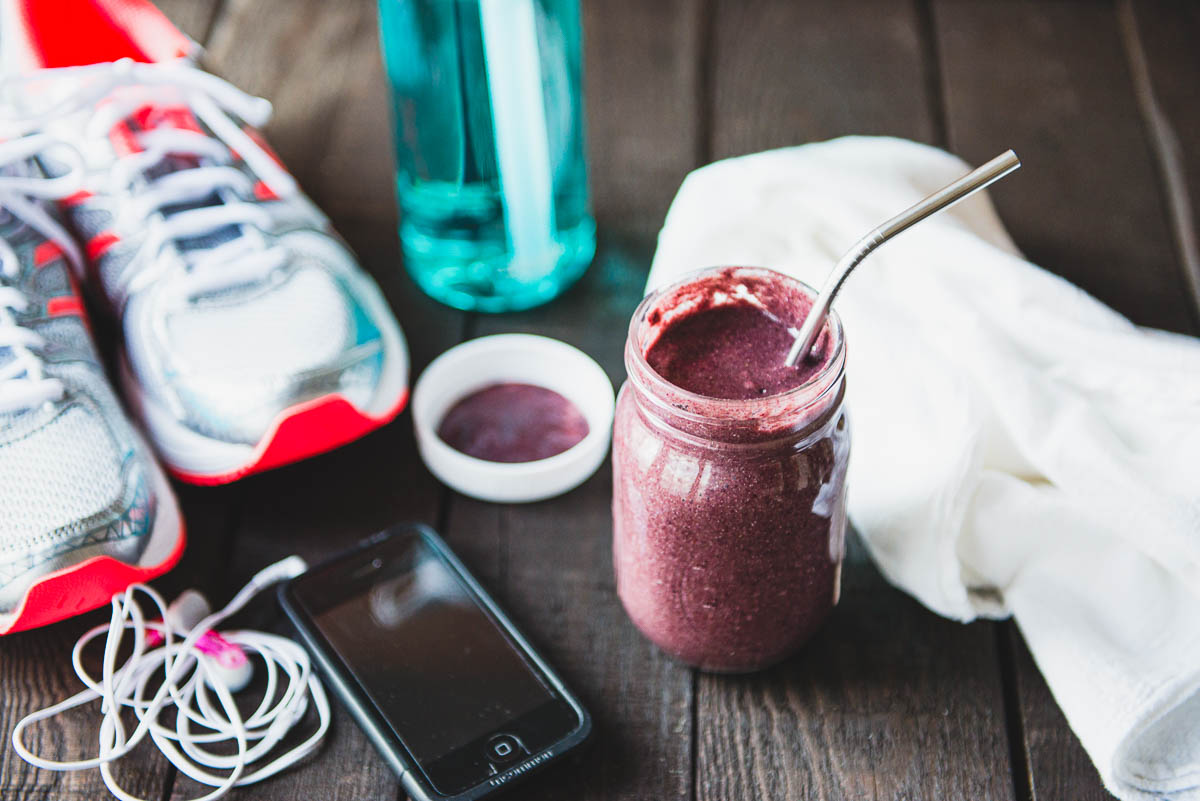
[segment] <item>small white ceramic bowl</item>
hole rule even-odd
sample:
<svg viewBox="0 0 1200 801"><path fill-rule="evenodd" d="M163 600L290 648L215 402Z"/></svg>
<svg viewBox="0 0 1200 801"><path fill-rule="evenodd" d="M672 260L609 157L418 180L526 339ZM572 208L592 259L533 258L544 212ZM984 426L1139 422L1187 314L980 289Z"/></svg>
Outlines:
<svg viewBox="0 0 1200 801"><path fill-rule="evenodd" d="M602 464L609 447L615 402L612 385L603 369L585 353L561 341L537 335L505 334L472 339L443 353L427 367L414 387L412 406L417 443L424 463L441 481L465 495L491 502L513 503L530 502L553 497L569 491L590 477ZM586 419L590 430L583 440L562 453L545 459L519 463L498 463L471 457L449 446L435 433L446 412L458 401L482 387L503 382L527 383L554 390L574 404Z"/></svg>

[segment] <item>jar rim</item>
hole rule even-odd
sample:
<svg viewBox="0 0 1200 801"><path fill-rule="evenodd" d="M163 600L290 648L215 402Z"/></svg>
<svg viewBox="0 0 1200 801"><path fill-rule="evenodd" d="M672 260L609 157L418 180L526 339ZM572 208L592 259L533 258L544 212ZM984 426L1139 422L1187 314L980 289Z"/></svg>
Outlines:
<svg viewBox="0 0 1200 801"><path fill-rule="evenodd" d="M723 271L734 270L790 284L814 300L818 293L809 285L797 278L767 267L734 265L723 265L703 268L688 272L675 281L651 292L643 299L633 313L627 336L626 358L629 375L637 383L646 383L651 394L657 398L672 396L686 403L686 409L673 403L671 413L702 420L718 417L734 422L739 419L766 419L803 410L817 404L839 385L838 377L844 371L845 353L844 331L840 318L834 310L830 310L822 329L829 332L832 352L821 368L802 384L777 394L745 399L718 398L687 390L669 381L650 366L640 336L649 314L665 297L707 277L718 275ZM711 413L690 411L697 407L705 409Z"/></svg>

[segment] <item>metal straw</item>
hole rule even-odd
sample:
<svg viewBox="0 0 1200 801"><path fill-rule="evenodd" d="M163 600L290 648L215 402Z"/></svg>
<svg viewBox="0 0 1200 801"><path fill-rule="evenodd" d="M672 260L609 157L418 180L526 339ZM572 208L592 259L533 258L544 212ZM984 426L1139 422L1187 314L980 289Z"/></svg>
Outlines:
<svg viewBox="0 0 1200 801"><path fill-rule="evenodd" d="M785 362L788 367L795 366L801 353L812 356L815 343L833 300L853 269L880 245L919 222L952 205L1007 175L1022 165L1013 150L1009 150L875 228L856 243L837 263L825 283L806 318Z"/></svg>

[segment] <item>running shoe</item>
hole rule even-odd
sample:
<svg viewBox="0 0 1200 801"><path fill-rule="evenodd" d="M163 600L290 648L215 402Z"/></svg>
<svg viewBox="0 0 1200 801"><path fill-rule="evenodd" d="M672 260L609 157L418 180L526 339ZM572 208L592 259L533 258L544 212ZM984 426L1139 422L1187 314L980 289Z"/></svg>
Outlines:
<svg viewBox="0 0 1200 801"><path fill-rule="evenodd" d="M90 283L121 322L120 380L127 400L170 472L191 483L217 484L318 454L360 437L394 418L407 402L408 356L404 338L380 291L256 131L268 117L271 105L180 59L150 63L158 56L188 52L188 41L151 6L139 0L70 0L74 6L123 10L90 20L89 35L106 46L102 55L94 43L76 52L59 40L78 39L79 24L53 26L43 14L47 1L24 0L7 28L4 46L41 68L5 79L6 98L43 131L73 143L87 158L85 189L63 203L65 212L87 255ZM48 156L43 165L54 175L64 168ZM112 60L82 65L80 57Z"/></svg>
<svg viewBox="0 0 1200 801"><path fill-rule="evenodd" d="M43 625L101 606L134 581L145 581L166 571L178 560L184 545L183 527L174 497L164 475L121 409L95 351L71 268L83 266L77 248L45 199L63 194L81 177L82 159L71 157L71 149L40 134L0 143L0 635ZM53 153L57 159L76 163L58 179L42 176L33 158L40 153Z"/></svg>

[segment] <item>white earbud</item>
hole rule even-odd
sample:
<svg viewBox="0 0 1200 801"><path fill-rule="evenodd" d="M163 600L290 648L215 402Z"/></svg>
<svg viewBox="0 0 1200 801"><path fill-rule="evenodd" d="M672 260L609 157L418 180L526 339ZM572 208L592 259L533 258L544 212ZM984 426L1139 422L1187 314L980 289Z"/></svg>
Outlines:
<svg viewBox="0 0 1200 801"><path fill-rule="evenodd" d="M242 649L230 642L214 631L206 631L196 642L196 648L209 658L203 660L206 683L215 690L215 683L219 682L232 693L241 692L253 678L253 665ZM182 635L190 633L202 620L211 614L211 608L206 598L196 590L190 589L185 591L168 606L164 620Z"/></svg>
<svg viewBox="0 0 1200 801"><path fill-rule="evenodd" d="M181 632L188 632L212 612L211 606L205 597L198 591L194 589L187 589L168 606L164 618L172 627Z"/></svg>

